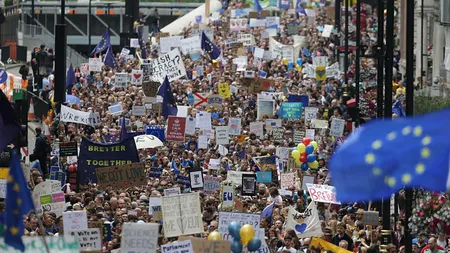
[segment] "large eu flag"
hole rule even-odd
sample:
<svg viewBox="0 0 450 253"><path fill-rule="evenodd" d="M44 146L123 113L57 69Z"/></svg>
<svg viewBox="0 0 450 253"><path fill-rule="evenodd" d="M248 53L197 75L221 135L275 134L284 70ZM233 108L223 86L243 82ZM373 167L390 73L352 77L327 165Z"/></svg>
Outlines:
<svg viewBox="0 0 450 253"><path fill-rule="evenodd" d="M6 229L4 235L6 244L19 250L24 251L24 245L22 239L24 232L24 227L23 216L27 214L34 209L34 205L21 166L18 151L14 149L12 153L10 167L7 179L6 195L5 218Z"/></svg>
<svg viewBox="0 0 450 253"><path fill-rule="evenodd" d="M202 32L201 44L201 48L208 53L211 59L214 60L218 58L220 56L221 52L219 48L210 41L210 40L204 32Z"/></svg>
<svg viewBox="0 0 450 253"><path fill-rule="evenodd" d="M443 192L450 188L449 158L450 152L450 108L441 111L411 118L403 118L391 121L377 121L369 123L358 129L338 148L336 153L331 159L329 168L332 175L332 181L336 188L337 200L345 202L376 200L388 197L401 188L420 187L434 191Z"/></svg>
<svg viewBox="0 0 450 253"><path fill-rule="evenodd" d="M109 48L111 44L110 41L110 36L108 27L102 36L102 37L100 41L94 49L91 54L96 54L102 52L108 48Z"/></svg>
<svg viewBox="0 0 450 253"><path fill-rule="evenodd" d="M166 76L163 82L158 91L157 95L159 95L164 98L163 99L162 106L162 111L161 115L166 119L167 119L169 115L176 116L178 111L176 104L176 102L167 76Z"/></svg>
<svg viewBox="0 0 450 253"><path fill-rule="evenodd" d="M106 54L104 58L104 64L114 69L116 69L118 66L113 53L111 47L109 47Z"/></svg>

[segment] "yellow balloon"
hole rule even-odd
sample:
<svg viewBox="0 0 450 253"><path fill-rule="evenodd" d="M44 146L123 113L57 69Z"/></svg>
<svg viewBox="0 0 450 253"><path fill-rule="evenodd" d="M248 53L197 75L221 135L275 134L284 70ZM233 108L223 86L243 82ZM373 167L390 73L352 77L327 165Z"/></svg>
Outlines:
<svg viewBox="0 0 450 253"><path fill-rule="evenodd" d="M293 150L291 153L292 157L296 159L297 161L300 156L300 152L297 150Z"/></svg>
<svg viewBox="0 0 450 253"><path fill-rule="evenodd" d="M300 154L305 152L306 151L306 147L303 143L299 143L301 144L298 144L297 149L300 153Z"/></svg>
<svg viewBox="0 0 450 253"><path fill-rule="evenodd" d="M311 141L310 144L313 145L315 151L317 149L318 145L316 141Z"/></svg>
<svg viewBox="0 0 450 253"><path fill-rule="evenodd" d="M255 232L252 226L248 224L246 224L241 227L240 232L241 241L243 245L247 245L250 240L255 236Z"/></svg>
<svg viewBox="0 0 450 253"><path fill-rule="evenodd" d="M299 166L303 163L298 159L295 159L296 165L300 165Z"/></svg>
<svg viewBox="0 0 450 253"><path fill-rule="evenodd" d="M300 72L302 71L302 67L301 66L297 66L296 69L299 73Z"/></svg>
<svg viewBox="0 0 450 253"><path fill-rule="evenodd" d="M283 58L282 61L283 65L288 65L289 61L287 58Z"/></svg>
<svg viewBox="0 0 450 253"><path fill-rule="evenodd" d="M215 231L211 232L208 236L208 240L213 241L221 241L222 239L222 238L221 234L217 231Z"/></svg>
<svg viewBox="0 0 450 253"><path fill-rule="evenodd" d="M319 165L317 161L313 161L315 162L308 163L308 166L313 169L316 169L318 166Z"/></svg>

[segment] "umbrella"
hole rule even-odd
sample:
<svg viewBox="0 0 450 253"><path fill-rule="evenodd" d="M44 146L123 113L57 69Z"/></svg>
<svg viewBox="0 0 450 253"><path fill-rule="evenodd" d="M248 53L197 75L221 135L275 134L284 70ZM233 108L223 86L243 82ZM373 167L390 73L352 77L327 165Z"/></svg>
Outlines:
<svg viewBox="0 0 450 253"><path fill-rule="evenodd" d="M70 104L82 104L82 103L78 97L71 95L66 95L66 98L65 103Z"/></svg>
<svg viewBox="0 0 450 253"><path fill-rule="evenodd" d="M165 145L158 139L158 138L153 135L142 135L138 136L135 136L134 139L136 144L136 148L139 149L155 148L160 147Z"/></svg>

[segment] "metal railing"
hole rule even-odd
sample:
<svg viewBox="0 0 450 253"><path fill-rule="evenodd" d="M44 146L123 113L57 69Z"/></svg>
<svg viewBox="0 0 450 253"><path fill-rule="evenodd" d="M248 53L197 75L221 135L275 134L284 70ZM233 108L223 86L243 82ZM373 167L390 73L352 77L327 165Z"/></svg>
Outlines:
<svg viewBox="0 0 450 253"><path fill-rule="evenodd" d="M51 48L55 48L55 38L53 34L40 24L38 26L34 25L27 24L21 20L19 23L18 31L23 33L23 45L28 47L31 51L33 48L43 44ZM80 54L69 46L67 46L66 57L67 66L70 66L72 63L75 67L79 67L83 63L88 62L88 58Z"/></svg>

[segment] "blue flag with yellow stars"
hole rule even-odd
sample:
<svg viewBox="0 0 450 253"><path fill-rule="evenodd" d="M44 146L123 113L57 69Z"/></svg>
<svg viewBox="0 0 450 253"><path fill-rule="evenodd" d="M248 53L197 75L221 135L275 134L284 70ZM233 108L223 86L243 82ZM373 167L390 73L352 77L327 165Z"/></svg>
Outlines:
<svg viewBox="0 0 450 253"><path fill-rule="evenodd" d="M450 144L450 134L448 130L450 125L450 108L441 111L411 118L403 118L391 121L379 121L371 122L356 130L337 150L330 162L329 168L332 175L332 182L336 189L336 196L339 201L346 202L376 200L388 197L401 188L422 187L432 191L443 192L450 188L449 166Z"/></svg>
<svg viewBox="0 0 450 253"><path fill-rule="evenodd" d="M102 52L108 48L109 48L111 44L110 41L110 36L108 27L102 36L102 37L100 41L94 49L91 54L96 54Z"/></svg>
<svg viewBox="0 0 450 253"><path fill-rule="evenodd" d="M204 32L202 32L201 46L202 50L206 51L209 55L212 61L218 58L221 54L221 52L219 48L211 42Z"/></svg>
<svg viewBox="0 0 450 253"><path fill-rule="evenodd" d="M21 166L19 155L17 150L13 149L11 159L9 173L7 177L5 217L6 230L4 234L5 242L6 244L19 250L24 251L24 245L22 240L22 236L24 233L24 227L23 216L27 214L34 209L34 205Z"/></svg>
<svg viewBox="0 0 450 253"><path fill-rule="evenodd" d="M163 99L162 106L162 111L161 115L166 119L170 116L176 116L178 111L170 84L167 76L166 76L163 82L158 91L157 95L159 95L164 98Z"/></svg>
<svg viewBox="0 0 450 253"><path fill-rule="evenodd" d="M118 66L111 47L109 47L106 54L104 58L104 64L114 69L116 69Z"/></svg>

